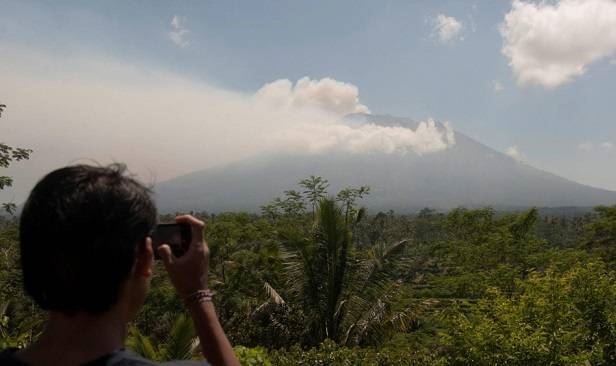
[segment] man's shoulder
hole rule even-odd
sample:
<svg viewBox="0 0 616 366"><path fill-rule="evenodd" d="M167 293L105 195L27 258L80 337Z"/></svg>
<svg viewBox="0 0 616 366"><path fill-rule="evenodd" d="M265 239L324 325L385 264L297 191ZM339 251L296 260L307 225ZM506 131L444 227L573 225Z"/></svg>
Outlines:
<svg viewBox="0 0 616 366"><path fill-rule="evenodd" d="M166 366L203 366L210 365L205 361L174 361L159 363L146 359L132 352L124 350L120 350L106 355L87 363L83 366ZM16 349L10 349L0 352L0 366L29 366L25 363L24 363L15 357Z"/></svg>
<svg viewBox="0 0 616 366"><path fill-rule="evenodd" d="M28 366L23 363L14 357L14 355L17 350L18 349L10 348L12 349L0 350L0 366Z"/></svg>
<svg viewBox="0 0 616 366"><path fill-rule="evenodd" d="M162 365L167 366L195 366L202 365L200 366L210 365L205 361L186 361L182 360L159 363L146 359L130 351L124 350L120 350L85 365L83 366L158 366Z"/></svg>
<svg viewBox="0 0 616 366"><path fill-rule="evenodd" d="M208 365L208 363L204 361L173 361L158 363L144 358L133 352L125 350L121 350L109 354L98 359L88 363L83 366L158 366L162 365L167 366L187 366Z"/></svg>

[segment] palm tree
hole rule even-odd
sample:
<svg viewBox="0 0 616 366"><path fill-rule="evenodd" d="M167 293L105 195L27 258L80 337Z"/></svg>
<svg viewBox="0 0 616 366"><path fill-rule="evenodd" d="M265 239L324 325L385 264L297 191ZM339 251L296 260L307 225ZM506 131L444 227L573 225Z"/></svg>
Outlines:
<svg viewBox="0 0 616 366"><path fill-rule="evenodd" d="M353 246L352 228L363 214L363 210L352 210L353 217L349 218L349 210L338 206L334 198L325 198L320 201L315 214L315 222L311 237L287 242L283 251L287 263L288 289L289 299L283 300L277 292L268 287L268 294L278 302L290 307L300 306L306 320L307 337L311 343L318 343L328 338L342 344L357 344L376 341L388 329L405 330L408 326L411 312L407 310L400 312L393 312L390 305L392 298L398 293L399 283L395 281L405 265L404 250L409 241L405 240L392 245L382 245L374 247L366 254L360 255Z"/></svg>
<svg viewBox="0 0 616 366"><path fill-rule="evenodd" d="M127 343L128 347L145 358L155 361L188 360L192 359L194 355L198 353L199 345L191 319L183 314L181 314L176 319L166 339L155 346L152 341L148 336L144 335L134 326L130 328Z"/></svg>

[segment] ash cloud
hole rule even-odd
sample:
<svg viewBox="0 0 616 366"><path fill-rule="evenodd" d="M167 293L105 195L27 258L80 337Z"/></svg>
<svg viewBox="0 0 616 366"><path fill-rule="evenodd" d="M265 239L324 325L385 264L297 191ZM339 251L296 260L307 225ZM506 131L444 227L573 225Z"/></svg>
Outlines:
<svg viewBox="0 0 616 366"><path fill-rule="evenodd" d="M103 164L115 161L125 162L142 180L153 183L197 170L228 163L264 153L292 153L311 154L341 151L352 153L427 154L445 150L456 143L450 127L443 128L431 120L421 122L416 130L399 127L387 127L370 124L349 124L341 117L349 113L369 113L368 107L361 103L358 88L352 84L329 78L315 80L305 77L294 83L289 80L278 80L267 84L251 95L224 90L188 80L160 70L146 69L105 58L77 58L69 59L0 46L0 54L8 55L0 66L0 100L9 106L0 123L2 142L34 149L31 161L17 163L6 173L15 177L15 189L0 192L0 199L22 201L37 179L51 170L71 163L96 161Z"/></svg>

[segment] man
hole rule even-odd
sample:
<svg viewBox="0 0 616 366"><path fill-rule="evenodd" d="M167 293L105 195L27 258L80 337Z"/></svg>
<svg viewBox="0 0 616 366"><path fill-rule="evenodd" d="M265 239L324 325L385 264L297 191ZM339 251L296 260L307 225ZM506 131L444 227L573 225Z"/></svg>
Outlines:
<svg viewBox="0 0 616 366"><path fill-rule="evenodd" d="M144 302L152 275L154 263L152 242L149 236L157 223L157 212L149 190L126 174L123 165L104 167L78 165L59 169L48 174L33 189L23 209L20 221L20 238L21 260L25 290L41 308L49 312L46 328L34 343L21 351L6 351L0 355L0 365L155 365L151 362L124 349L127 324L134 319ZM209 250L203 238L204 223L191 216L178 216L175 221L191 225L193 241L185 254L177 259L166 244L157 249L170 278L178 294L185 302L199 337L203 355L212 365L239 365L232 348L219 323L208 287Z"/></svg>

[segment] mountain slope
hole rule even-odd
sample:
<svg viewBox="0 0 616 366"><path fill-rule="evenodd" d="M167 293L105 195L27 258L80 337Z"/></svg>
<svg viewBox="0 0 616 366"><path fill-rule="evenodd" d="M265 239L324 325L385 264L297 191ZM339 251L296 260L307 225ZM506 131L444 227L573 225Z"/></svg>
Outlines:
<svg viewBox="0 0 616 366"><path fill-rule="evenodd" d="M161 212L199 210L214 212L236 210L257 211L261 205L282 194L284 190L296 188L298 181L310 175L318 175L330 180L332 193L345 186L370 185L371 193L363 204L374 210L394 210L400 212L410 212L426 207L445 209L461 206L492 206L498 208L585 206L616 203L616 193L579 184L519 162L460 133L455 132L456 144L446 150L421 156L411 153L405 155L381 153L352 154L348 153L329 153L317 155L295 155L261 156L220 167L199 171L161 183L156 187L157 199ZM417 124L414 120L385 116L353 116L358 123L369 122L386 126L401 126L415 129Z"/></svg>

